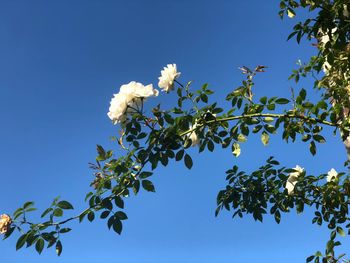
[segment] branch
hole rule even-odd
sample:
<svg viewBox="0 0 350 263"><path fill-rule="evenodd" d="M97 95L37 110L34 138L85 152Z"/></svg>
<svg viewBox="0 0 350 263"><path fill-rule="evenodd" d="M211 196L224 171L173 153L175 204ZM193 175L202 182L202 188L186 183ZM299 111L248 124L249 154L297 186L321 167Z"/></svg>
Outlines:
<svg viewBox="0 0 350 263"><path fill-rule="evenodd" d="M292 113L281 114L263 113L256 113L252 114L248 114L236 116L234 116L218 119L208 121L202 124L198 124L196 127L186 131L180 134L180 136L183 136L190 133L207 124L224 122L234 120L238 120L247 118L266 117L278 118L285 117L299 119L303 120L307 122L311 122L318 123L333 127L340 127L339 125L331 122L315 118L309 117L303 115L299 115ZM342 128L345 130L350 131L350 129L348 128Z"/></svg>

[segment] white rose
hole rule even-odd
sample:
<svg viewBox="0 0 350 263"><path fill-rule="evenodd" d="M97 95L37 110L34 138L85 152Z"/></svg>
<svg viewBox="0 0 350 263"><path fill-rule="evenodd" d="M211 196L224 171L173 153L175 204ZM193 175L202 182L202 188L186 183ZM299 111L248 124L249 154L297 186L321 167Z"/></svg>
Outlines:
<svg viewBox="0 0 350 263"><path fill-rule="evenodd" d="M126 121L127 115L127 111L128 107L138 106L141 102L140 98L147 98L151 96L158 96L158 90L154 89L152 84L145 86L143 84L133 81L129 83L122 85L118 94L115 94L110 103L109 111L107 114L108 116L113 122L115 124Z"/></svg>
<svg viewBox="0 0 350 263"><path fill-rule="evenodd" d="M158 86L166 92L168 92L173 89L174 85L174 80L178 78L179 77L181 73L176 71L178 70L177 69L176 64L168 64L161 72L161 76L159 77L159 81Z"/></svg>
<svg viewBox="0 0 350 263"><path fill-rule="evenodd" d="M117 124L118 122L122 122L124 121L126 116L124 114L126 111L128 104L128 99L127 95L120 93L116 94L115 94L110 103L109 112L107 113L108 117L112 120L114 124Z"/></svg>
<svg viewBox="0 0 350 263"><path fill-rule="evenodd" d="M121 86L120 91L120 93L124 93L125 94L132 99L137 98L146 98L152 96L158 96L158 90L154 89L152 84L145 86L143 84L133 81L129 83Z"/></svg>
<svg viewBox="0 0 350 263"><path fill-rule="evenodd" d="M298 178L303 172L305 170L298 165L294 168L295 172L290 173L285 186L288 191L289 196L290 195L293 194L294 190L294 188L298 180Z"/></svg>
<svg viewBox="0 0 350 263"><path fill-rule="evenodd" d="M327 178L327 182L331 182L333 180L337 178L338 174L336 170L332 168L328 173Z"/></svg>

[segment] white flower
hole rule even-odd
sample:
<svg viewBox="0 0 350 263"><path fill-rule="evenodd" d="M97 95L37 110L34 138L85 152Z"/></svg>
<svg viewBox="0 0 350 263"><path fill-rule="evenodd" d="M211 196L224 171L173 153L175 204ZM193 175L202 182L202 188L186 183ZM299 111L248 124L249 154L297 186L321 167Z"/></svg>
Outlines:
<svg viewBox="0 0 350 263"><path fill-rule="evenodd" d="M158 96L159 92L158 90L154 89L152 84L145 86L143 84L133 81L128 84L125 84L120 87L120 93L126 94L132 98L146 98L152 96Z"/></svg>
<svg viewBox="0 0 350 263"><path fill-rule="evenodd" d="M126 116L124 114L126 111L128 104L128 98L126 94L118 93L119 94L115 94L110 103L109 112L107 113L108 117L112 120L114 124L125 121Z"/></svg>
<svg viewBox="0 0 350 263"><path fill-rule="evenodd" d="M332 168L328 173L327 178L327 182L331 182L332 180L337 178L338 174L336 170Z"/></svg>
<svg viewBox="0 0 350 263"><path fill-rule="evenodd" d="M178 78L179 77L181 73L176 71L178 70L177 69L176 64L168 64L161 72L161 76L159 77L159 81L158 86L166 92L168 92L173 89L174 85L174 80Z"/></svg>
<svg viewBox="0 0 350 263"><path fill-rule="evenodd" d="M141 99L144 99L151 96L158 96L158 90L154 89L152 84L145 86L143 84L133 81L129 83L121 86L119 93L115 94L110 103L109 112L107 113L108 117L112 120L115 125L120 122L124 122L126 120L128 107L132 107L141 103Z"/></svg>
<svg viewBox="0 0 350 263"><path fill-rule="evenodd" d="M299 176L303 173L304 169L305 168L301 168L298 164L295 168L292 168L296 171L291 173L290 173L285 186L288 191L289 196L290 195L293 194L295 185L297 183L298 179Z"/></svg>

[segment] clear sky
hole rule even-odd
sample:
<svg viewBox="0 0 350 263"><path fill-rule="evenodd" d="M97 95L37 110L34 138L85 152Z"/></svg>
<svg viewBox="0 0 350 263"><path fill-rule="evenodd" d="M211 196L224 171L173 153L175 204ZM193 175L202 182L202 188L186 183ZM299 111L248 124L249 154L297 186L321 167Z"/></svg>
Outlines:
<svg viewBox="0 0 350 263"><path fill-rule="evenodd" d="M96 157L95 148L97 143L117 150L118 146L110 142L110 136L118 135L118 126L113 126L106 115L112 94L118 92L120 86L133 80L156 85L160 70L168 63L176 63L182 73L181 81L194 80L194 89L207 81L216 93L214 99L222 102L225 95L241 83L242 76L237 67L244 65L253 67L259 64L269 66L268 71L257 78L256 96L290 96L290 87L295 85L287 79L297 60L307 58L316 51L309 43L299 46L293 41L285 41L293 25L299 18L281 21L278 16L278 1L175 0L73 0L50 1L38 0L0 0L0 144L1 184L0 213L11 213L26 201L33 200L39 209L46 208L56 195L73 202L77 212L86 206L83 200L93 176L87 165ZM172 163L165 169L158 169L153 178L158 193L144 193L126 200L126 211L129 217L120 236L107 229L106 222L101 220L71 224L73 231L63 237L64 250L61 257L57 258L53 249L47 250L40 256L32 249L15 250L15 236L0 244L0 262L74 263L79 262L169 263L242 262L304 262L305 258L318 250L323 250L329 234L325 229L311 224L312 213L282 215L282 223L278 226L271 217L266 217L263 224L255 222L250 216L232 220L230 213L223 212L218 218L214 217L216 193L226 185L224 171L236 164L248 172L257 169L272 154L286 166L293 167L298 164L312 174L326 173L332 167L340 171L345 157L345 152L338 137L330 137L327 144L319 146L319 154L313 159L306 145L281 143L281 133L271 138L271 146L263 147L258 138L252 137L243 148L240 158L234 158L229 151L219 151L214 154L197 154L197 149L192 150L195 165L190 172L181 165ZM156 103L171 105L175 103L175 96L162 94L149 102L149 108ZM311 82L303 82L301 86L312 92ZM341 250L350 253L348 243Z"/></svg>

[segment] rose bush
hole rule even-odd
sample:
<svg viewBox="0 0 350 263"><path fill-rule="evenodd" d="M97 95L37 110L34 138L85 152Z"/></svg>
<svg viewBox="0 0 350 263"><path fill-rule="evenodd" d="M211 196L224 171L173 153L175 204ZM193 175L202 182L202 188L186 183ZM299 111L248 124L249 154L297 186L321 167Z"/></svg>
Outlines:
<svg viewBox="0 0 350 263"><path fill-rule="evenodd" d="M262 144L268 145L270 138L280 132L283 141L290 142L300 141L307 144L311 155L317 155L317 144L326 142L324 130L331 127L338 134L350 153L349 82L350 54L350 24L347 0L281 0L279 16L295 18L300 7L309 10L312 17L296 24L288 39L296 38L298 43L303 39L314 42L316 53L306 64L299 63L299 68L294 70L290 78L297 83L301 77L313 77L314 89L322 91L318 101L310 101L307 89L300 89L288 98L268 97L256 98L253 91L255 76L265 71L266 67L261 65L252 69L244 66L240 69L244 75L242 83L234 90L229 92L224 100L212 103L209 98L214 92L205 84L194 90L192 82L180 83L176 64L168 64L160 73L158 87L166 92L161 96L173 96L175 104L164 110L160 104L149 112L144 100L159 93L153 86L134 82L121 86L120 90L111 100L108 116L114 124L120 124L120 137L115 138L124 152L123 156L116 158L111 150L106 150L98 144L96 163L91 164L95 177L91 184L93 189L84 197L89 206L76 216L63 219L64 211L73 207L68 201L55 199L41 215L43 223L35 223L28 219L28 213L34 210L33 202L27 202L13 213L12 219L6 216L0 223L1 232L6 239L16 230L20 233L16 245L17 249L34 245L39 254L45 247L55 246L58 256L62 251L62 234L69 232L70 228L64 226L72 220L95 220L96 214L107 221L107 227L120 234L127 216L123 210L125 198L137 194L142 189L151 192L156 191L151 179L158 165L167 166L170 161L181 162L189 169L194 165L188 147L199 145L199 152L207 151L214 152L216 147L229 148L234 156L238 157L250 135L259 134ZM333 169L324 174L313 175L299 166L288 168L283 166L273 157L269 157L265 163L253 172L240 171L236 164L226 171L227 185L217 194L216 216L223 210L232 212L233 217L250 215L259 222L269 214L279 223L284 215L293 210L301 214L306 207L314 212L313 224L326 225L331 233L323 254L319 250L307 258L307 262L340 262L345 255L336 256L335 249L341 244L338 238L350 233L349 211L350 197L350 178L348 172L337 172ZM344 170L348 171L349 160L345 158Z"/></svg>

